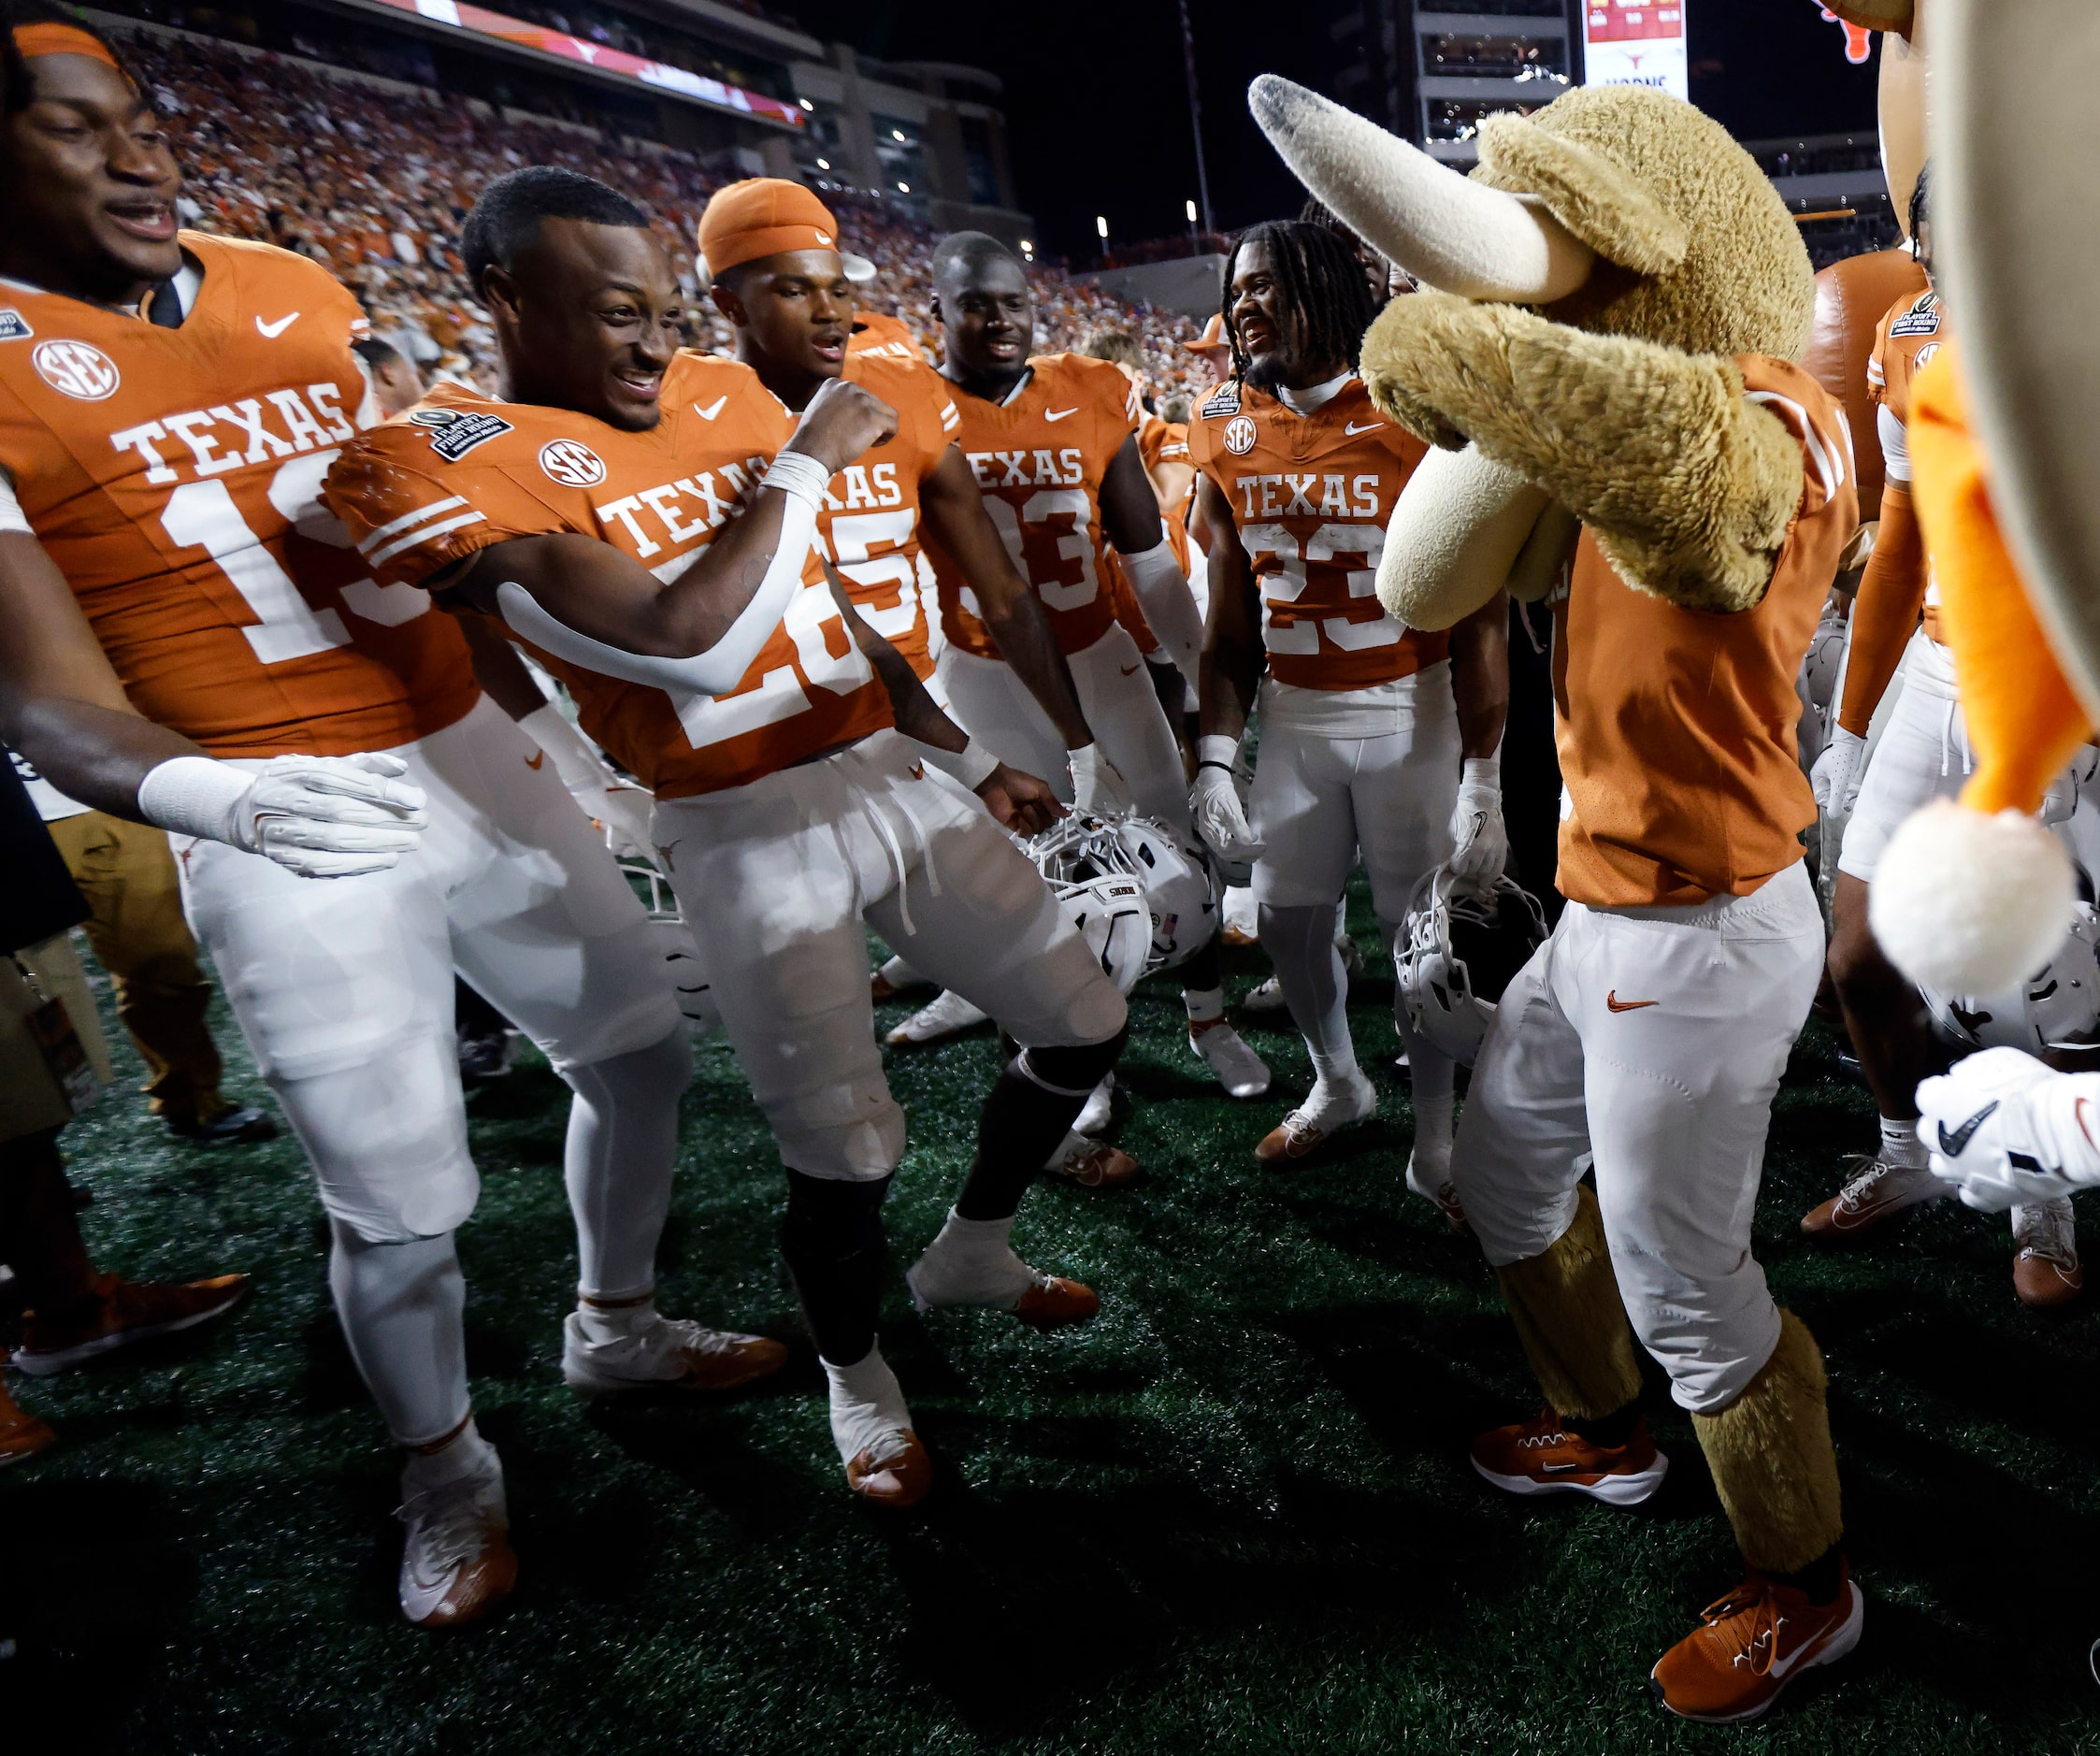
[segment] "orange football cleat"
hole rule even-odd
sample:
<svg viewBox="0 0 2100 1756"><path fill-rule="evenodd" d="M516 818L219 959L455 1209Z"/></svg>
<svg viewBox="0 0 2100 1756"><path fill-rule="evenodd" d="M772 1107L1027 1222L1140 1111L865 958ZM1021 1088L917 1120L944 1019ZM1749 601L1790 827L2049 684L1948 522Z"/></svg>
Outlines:
<svg viewBox="0 0 2100 1756"><path fill-rule="evenodd" d="M1951 1190L1926 1169L1894 1166L1875 1159L1855 1159L1855 1173L1836 1195L1809 1211L1799 1223L1804 1233L1834 1241L1846 1241L1863 1235L1906 1209L1948 1195Z"/></svg>
<svg viewBox="0 0 2100 1756"><path fill-rule="evenodd" d="M1082 1323L1091 1318L1100 1311L1100 1296L1091 1288L1075 1280L1037 1273L1030 1286L1010 1309L1020 1321L1035 1329L1046 1329Z"/></svg>
<svg viewBox="0 0 2100 1756"><path fill-rule="evenodd" d="M1106 1143L1090 1141L1077 1134L1072 1136L1066 1152L1049 1167L1051 1174L1089 1189L1121 1187L1136 1180L1141 1171L1133 1157Z"/></svg>
<svg viewBox="0 0 2100 1756"><path fill-rule="evenodd" d="M903 1428L895 1436L900 1444L879 1456L873 1448L859 1452L845 1464L848 1485L851 1490L873 1505L900 1510L924 1499L934 1484L929 1456L913 1432Z"/></svg>
<svg viewBox="0 0 2100 1756"><path fill-rule="evenodd" d="M1469 1449L1473 1466L1483 1478L1508 1492L1523 1495L1578 1493L1616 1505L1635 1505L1652 1497L1667 1474L1668 1459L1655 1447L1644 1418L1637 1420L1625 1444L1613 1447L1598 1447L1564 1426L1558 1413L1548 1405L1532 1420L1492 1430L1476 1437Z"/></svg>
<svg viewBox="0 0 2100 1756"><path fill-rule="evenodd" d="M0 1387L0 1466L27 1461L55 1442L57 1434L46 1422L16 1406L4 1387Z"/></svg>
<svg viewBox="0 0 2100 1756"><path fill-rule="evenodd" d="M1674 1646L1654 1666L1649 1684L1664 1706L1682 1718L1713 1722L1747 1721L1762 1714L1795 1676L1843 1658L1858 1643L1863 1619L1863 1596L1842 1567L1839 1590L1831 1605L1812 1605L1803 1592L1752 1572L1737 1589L1704 1610L1702 1626Z"/></svg>
<svg viewBox="0 0 2100 1756"><path fill-rule="evenodd" d="M85 1316L67 1323L50 1322L32 1313L23 1324L22 1343L11 1358L15 1367L32 1375L50 1375L78 1366L99 1355L208 1322L230 1309L247 1291L248 1276L235 1274L180 1285L129 1283L108 1273L96 1278L93 1303Z"/></svg>

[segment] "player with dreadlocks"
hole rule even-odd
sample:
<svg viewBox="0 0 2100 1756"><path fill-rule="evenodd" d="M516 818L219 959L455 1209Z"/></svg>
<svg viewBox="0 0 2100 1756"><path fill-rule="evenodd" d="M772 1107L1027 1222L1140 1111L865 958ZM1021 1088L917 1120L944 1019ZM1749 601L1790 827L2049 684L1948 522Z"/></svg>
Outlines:
<svg viewBox="0 0 2100 1756"><path fill-rule="evenodd" d="M1498 760L1507 699L1506 604L1501 595L1447 634L1413 631L1387 614L1373 587L1391 511L1425 447L1377 411L1356 372L1359 342L1377 308L1363 265L1347 243L1329 227L1298 220L1257 225L1240 237L1225 266L1221 313L1233 377L1201 407L1188 437L1198 477L1198 516L1221 536L1209 549L1210 603L1201 685L1201 751L1193 800L1200 832L1222 858L1252 861L1261 940L1316 1070L1312 1092L1255 1149L1261 1162L1282 1167L1376 1110L1377 1090L1358 1065L1345 1017L1346 982L1333 935L1335 908L1358 856L1369 871L1374 908L1388 936L1400 927L1417 879L1446 861L1463 882L1492 884L1505 858ZM1408 1184L1460 1223L1449 1185L1454 1063L1395 1015L1411 1059L1417 1131ZM1243 731L1259 700L1264 730L1249 803L1243 805L1232 778Z"/></svg>

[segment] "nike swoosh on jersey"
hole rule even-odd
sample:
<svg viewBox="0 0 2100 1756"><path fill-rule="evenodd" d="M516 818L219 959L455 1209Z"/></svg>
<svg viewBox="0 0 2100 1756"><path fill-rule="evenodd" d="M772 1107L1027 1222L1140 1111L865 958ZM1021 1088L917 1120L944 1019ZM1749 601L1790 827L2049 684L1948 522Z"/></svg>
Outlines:
<svg viewBox="0 0 2100 1756"><path fill-rule="evenodd" d="M694 411L703 419L712 421L719 415L726 401L726 392L712 404L704 408L697 403L692 404Z"/></svg>
<svg viewBox="0 0 2100 1756"><path fill-rule="evenodd" d="M293 324L296 322L301 313L296 310L272 323L266 323L258 313L254 319L256 330L266 338L275 338L280 336Z"/></svg>
<svg viewBox="0 0 2100 1756"><path fill-rule="evenodd" d="M1938 1124L1938 1140L1942 1155L1950 1159L1956 1157L1962 1152L1982 1124L1999 1106L1999 1101L1994 1100L1978 1110L1950 1134L1943 1121Z"/></svg>
<svg viewBox="0 0 2100 1756"><path fill-rule="evenodd" d="M1079 411L1076 406L1062 410L1045 411L1043 418L1047 423L1055 423Z"/></svg>
<svg viewBox="0 0 2100 1756"><path fill-rule="evenodd" d="M545 752L537 750L532 756L524 759L527 767L535 770L541 769L545 760Z"/></svg>
<svg viewBox="0 0 2100 1756"><path fill-rule="evenodd" d="M1652 1000L1646 1000L1621 1002L1618 1000L1615 988L1607 993L1606 1004L1608 1010L1614 1013L1623 1013L1657 1005L1659 1001Z"/></svg>
<svg viewBox="0 0 2100 1756"><path fill-rule="evenodd" d="M1352 437L1380 429L1388 424L1381 422L1376 422L1359 425L1352 423L1345 425L1345 436Z"/></svg>

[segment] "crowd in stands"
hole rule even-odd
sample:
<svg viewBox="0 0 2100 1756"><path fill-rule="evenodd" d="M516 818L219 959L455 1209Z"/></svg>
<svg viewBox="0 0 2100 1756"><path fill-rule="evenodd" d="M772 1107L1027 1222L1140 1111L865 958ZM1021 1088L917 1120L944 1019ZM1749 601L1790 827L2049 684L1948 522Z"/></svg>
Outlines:
<svg viewBox="0 0 2100 1756"><path fill-rule="evenodd" d="M484 106L432 93L396 92L347 80L312 63L140 31L126 49L159 94L188 173L184 222L199 230L272 242L321 262L360 295L378 333L396 340L422 367L496 389L494 333L466 282L456 243L460 224L480 190L494 177L528 163L556 164L603 179L646 207L680 264L691 265L698 219L713 189L745 172L722 154L709 160L645 142L506 119ZM1042 266L1030 270L1038 296L1038 347L1046 352L1075 348L1100 327L1128 328L1143 342L1151 388L1160 398L1207 390L1211 372L1180 346L1198 327L1180 316L1125 302ZM847 246L879 264L878 280L862 294L866 307L900 317L938 359L929 270L936 233L871 197L830 194ZM702 302L698 341L727 352L729 328Z"/></svg>

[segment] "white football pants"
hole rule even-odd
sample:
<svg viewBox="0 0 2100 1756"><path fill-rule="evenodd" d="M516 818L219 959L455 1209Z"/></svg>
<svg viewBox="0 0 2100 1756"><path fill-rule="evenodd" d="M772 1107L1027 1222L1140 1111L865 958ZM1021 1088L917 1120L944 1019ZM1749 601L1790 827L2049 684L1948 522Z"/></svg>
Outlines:
<svg viewBox="0 0 2100 1756"><path fill-rule="evenodd" d="M214 842L172 836L190 926L211 955L241 1030L313 1165L326 1211L353 1235L377 1244L439 1236L466 1220L478 1194L457 1070L453 975L456 970L540 1047L559 1073L650 1047L682 1027L666 966L640 903L532 740L485 697L456 725L394 751L429 798L430 825L416 849L387 871L327 880L302 879L268 859ZM669 1158L631 1169L654 1182L669 1175Z"/></svg>
<svg viewBox="0 0 2100 1756"><path fill-rule="evenodd" d="M1871 884L1890 838L1911 813L1935 799L1958 796L1975 765L1963 710L1943 658L1919 649L1932 645L1921 630L1915 634L1891 686L1898 692L1881 734L1867 755L1854 807L1845 828L1836 869L1842 873Z"/></svg>
<svg viewBox="0 0 2100 1756"><path fill-rule="evenodd" d="M1081 708L1103 755L1128 782L1141 813L1161 819L1187 833L1190 828L1188 787L1179 751L1139 649L1127 631L1115 624L1093 644L1067 657ZM1066 745L1042 708L1009 665L947 646L942 654L936 672L947 694L950 716L1000 759L1047 782L1062 803L1072 803Z"/></svg>
<svg viewBox="0 0 2100 1756"><path fill-rule="evenodd" d="M1779 1335L1779 1314L1751 1251L1751 1228L1773 1098L1820 979L1824 929L1805 865L1798 862L1747 898L1719 897L1694 907L1605 911L1570 902L1552 934L1506 989L1485 1039L1458 1130L1451 1170L1466 1216L1490 1263L1501 1266L1541 1255L1574 1223L1578 1181L1590 1162L1618 1285L1635 1334L1670 1375L1675 1401L1691 1412L1714 1412L1736 1399L1768 1358Z"/></svg>
<svg viewBox="0 0 2100 1756"><path fill-rule="evenodd" d="M1024 1046L1071 1046L1106 1042L1123 1029L1127 1006L1037 871L968 790L922 762L907 739L885 729L845 749L725 791L658 801L653 829L743 1072L772 1129L784 1165L811 1175L844 1180L878 1180L892 1173L904 1149L904 1115L888 1090L875 1037L865 931L870 926L918 972L980 1006Z"/></svg>

